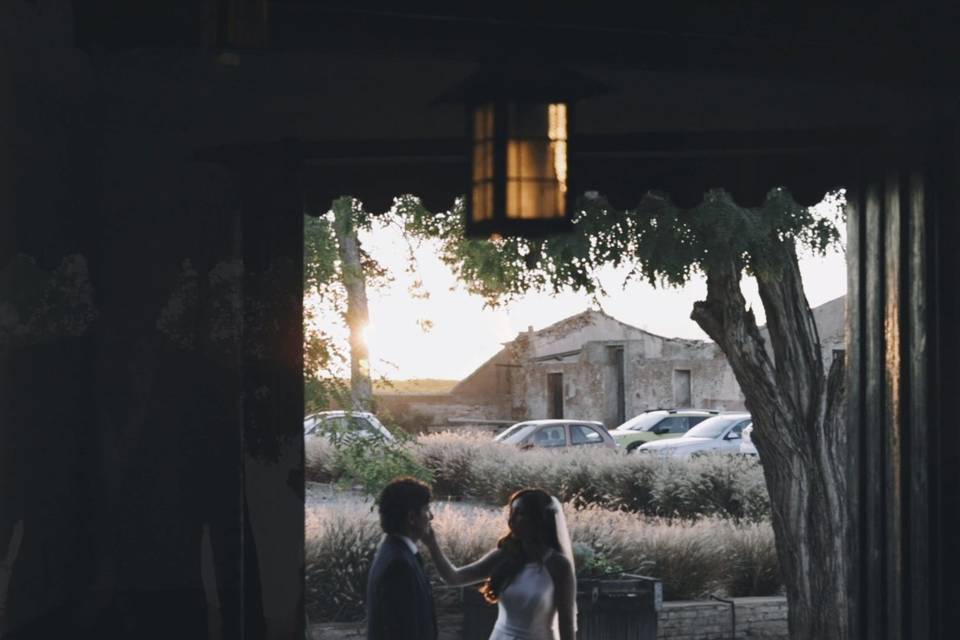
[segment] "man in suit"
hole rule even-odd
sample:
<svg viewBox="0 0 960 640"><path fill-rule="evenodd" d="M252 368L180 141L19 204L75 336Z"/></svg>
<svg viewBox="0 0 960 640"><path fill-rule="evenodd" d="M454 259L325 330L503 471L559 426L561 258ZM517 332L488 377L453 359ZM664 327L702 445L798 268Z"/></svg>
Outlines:
<svg viewBox="0 0 960 640"><path fill-rule="evenodd" d="M425 574L416 544L429 531L432 514L430 510L431 490L426 484L412 478L398 478L389 483L380 494L378 505L381 525L385 535L377 551L369 571L367 589L367 640L437 640L437 627L432 590Z"/></svg>

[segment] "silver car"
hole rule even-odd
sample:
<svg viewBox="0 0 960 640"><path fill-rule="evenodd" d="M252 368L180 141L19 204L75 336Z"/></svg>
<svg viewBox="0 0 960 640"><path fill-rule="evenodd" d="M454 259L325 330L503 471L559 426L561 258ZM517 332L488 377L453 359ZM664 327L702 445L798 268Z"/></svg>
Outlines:
<svg viewBox="0 0 960 640"><path fill-rule="evenodd" d="M701 422L679 437L651 442L642 445L637 449L637 453L655 454L680 458L687 458L694 454L712 452L739 453L743 430L752 424L750 413L726 413L709 418Z"/></svg>
<svg viewBox="0 0 960 640"><path fill-rule="evenodd" d="M390 432L377 418L374 414L367 412L334 410L314 413L304 417L304 437L323 437L331 431L336 431L342 434L356 435L357 437L368 438L380 437L388 441L394 441L395 437Z"/></svg>
<svg viewBox="0 0 960 640"><path fill-rule="evenodd" d="M617 445L601 422L593 421L558 419L543 419L521 422L513 425L501 433L494 437L494 441L515 445L524 449L535 448L558 449L569 447L588 446L602 448L616 449Z"/></svg>

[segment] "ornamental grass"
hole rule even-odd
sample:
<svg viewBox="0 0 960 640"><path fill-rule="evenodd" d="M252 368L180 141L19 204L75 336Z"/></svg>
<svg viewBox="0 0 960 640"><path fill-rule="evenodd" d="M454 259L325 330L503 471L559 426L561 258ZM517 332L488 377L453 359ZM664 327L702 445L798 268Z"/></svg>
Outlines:
<svg viewBox="0 0 960 640"><path fill-rule="evenodd" d="M782 592L772 531L767 522L737 523L728 519L709 517L686 521L644 517L626 511L606 509L593 505L578 508L572 502L564 505L576 556L578 575L591 575L592 566L636 572L661 578L666 600L700 599L712 593L725 596L770 595ZM313 621L354 620L363 619L367 571L382 535L372 503L353 500L308 507L306 525L306 576L308 613ZM497 539L506 532L506 508L459 502L438 502L433 505L433 525L445 553L454 564L461 565L477 559L495 546ZM456 590L444 590L428 557L426 568L436 589L439 606L457 606Z"/></svg>
<svg viewBox="0 0 960 640"><path fill-rule="evenodd" d="M593 505L650 516L681 520L694 520L705 517L726 518L738 521L760 521L769 517L770 506L761 466L755 458L726 454L709 454L685 460L638 454L626 455L606 449L578 448L562 451L524 450L492 441L489 435L444 432L422 436L407 445L411 456L431 474L434 493L439 498L470 499L494 506L503 505L512 493L524 487L537 486L565 501L580 507ZM307 478L335 480L345 472L334 448L315 445L308 441Z"/></svg>

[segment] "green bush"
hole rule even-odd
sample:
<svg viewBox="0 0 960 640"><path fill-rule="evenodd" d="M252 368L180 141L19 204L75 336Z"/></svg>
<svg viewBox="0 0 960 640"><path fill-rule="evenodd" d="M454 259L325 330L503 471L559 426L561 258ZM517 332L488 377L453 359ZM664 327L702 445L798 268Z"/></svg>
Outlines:
<svg viewBox="0 0 960 640"><path fill-rule="evenodd" d="M411 438L402 432L396 434L397 441L389 441L379 434L368 437L358 437L347 427L329 426L319 436L309 439L305 458L307 478L318 477L329 477L343 484L358 485L366 495L376 498L387 483L399 476L414 477L429 483L433 481L433 474L415 456Z"/></svg>

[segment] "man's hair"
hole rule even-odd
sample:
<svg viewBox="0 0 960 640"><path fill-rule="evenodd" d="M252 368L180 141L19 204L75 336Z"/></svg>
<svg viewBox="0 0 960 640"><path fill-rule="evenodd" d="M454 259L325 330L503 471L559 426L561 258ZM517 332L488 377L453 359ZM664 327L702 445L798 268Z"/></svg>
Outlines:
<svg viewBox="0 0 960 640"><path fill-rule="evenodd" d="M421 481L410 477L401 477L393 480L384 487L379 496L378 506L381 528L385 533L394 534L402 534L406 532L407 526L407 515L411 512L416 512L428 505L432 497L430 486Z"/></svg>

